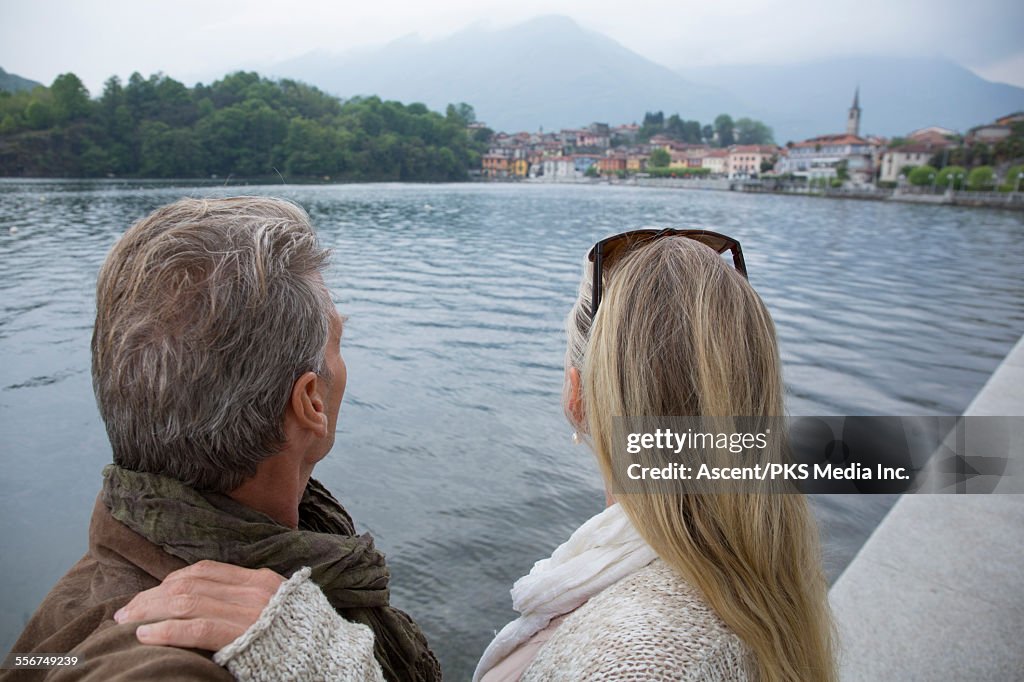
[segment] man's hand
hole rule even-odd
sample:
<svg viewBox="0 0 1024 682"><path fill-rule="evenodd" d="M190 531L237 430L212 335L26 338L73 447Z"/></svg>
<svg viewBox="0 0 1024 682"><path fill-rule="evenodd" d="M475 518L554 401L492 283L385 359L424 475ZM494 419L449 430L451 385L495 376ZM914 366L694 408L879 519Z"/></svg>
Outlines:
<svg viewBox="0 0 1024 682"><path fill-rule="evenodd" d="M241 636L256 620L285 579L269 569L247 569L224 563L205 560L169 574L161 585L138 594L113 616L118 623L146 621L160 621L137 627L136 635L141 644L164 645L217 651Z"/></svg>

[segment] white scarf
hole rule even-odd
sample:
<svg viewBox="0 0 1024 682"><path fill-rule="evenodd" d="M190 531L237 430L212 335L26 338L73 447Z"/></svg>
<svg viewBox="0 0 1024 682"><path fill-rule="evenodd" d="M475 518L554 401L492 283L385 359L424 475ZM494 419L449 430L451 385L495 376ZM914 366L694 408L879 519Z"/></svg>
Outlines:
<svg viewBox="0 0 1024 682"><path fill-rule="evenodd" d="M558 547L549 558L536 562L529 574L516 581L511 591L514 609L522 615L504 627L486 649L474 673L473 681L478 682L483 675L559 616L569 613L606 588L652 562L658 556L635 529L619 504L614 504L590 519L574 532L568 541Z"/></svg>

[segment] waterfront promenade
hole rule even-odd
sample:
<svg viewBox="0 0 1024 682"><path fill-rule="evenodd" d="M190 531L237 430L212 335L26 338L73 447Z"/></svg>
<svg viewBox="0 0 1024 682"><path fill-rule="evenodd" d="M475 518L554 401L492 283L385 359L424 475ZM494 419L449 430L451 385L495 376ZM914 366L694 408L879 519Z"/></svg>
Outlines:
<svg viewBox="0 0 1024 682"><path fill-rule="evenodd" d="M1024 680L1024 545L1024 494L956 495L906 495L899 500L829 592L842 646L840 679L845 682L893 680L938 682L948 680L996 681ZM1024 415L1024 341L1022 337L968 408L965 415ZM1018 443L1012 454L1022 457Z"/></svg>
<svg viewBox="0 0 1024 682"><path fill-rule="evenodd" d="M523 182L531 184L551 184L633 186L663 189L685 189L811 197L833 199L843 199L1004 209L1024 211L1024 192L969 191L932 191L916 188L905 188L901 190L883 189L870 186L847 188L818 188L801 185L778 185L771 181L719 178L671 178L631 177L623 179L578 177L553 179L537 178L501 182Z"/></svg>

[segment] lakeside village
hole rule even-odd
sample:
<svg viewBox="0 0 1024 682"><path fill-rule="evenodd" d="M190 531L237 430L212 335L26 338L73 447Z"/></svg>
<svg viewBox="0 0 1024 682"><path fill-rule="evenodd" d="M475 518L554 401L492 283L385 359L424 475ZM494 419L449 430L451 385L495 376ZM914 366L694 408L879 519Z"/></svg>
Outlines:
<svg viewBox="0 0 1024 682"><path fill-rule="evenodd" d="M713 189L810 193L863 198L892 198L923 203L949 203L1024 206L1020 193L1024 179L1024 112L1016 112L960 133L940 126L926 127L892 139L860 134L859 91L855 91L844 133L821 135L782 146L771 144L721 144L719 129L698 144L685 142L665 134L654 134L645 142L638 142L641 126L594 123L582 129L566 129L556 132L495 133L483 158L479 177L490 180L521 180L539 182L618 182Z"/></svg>

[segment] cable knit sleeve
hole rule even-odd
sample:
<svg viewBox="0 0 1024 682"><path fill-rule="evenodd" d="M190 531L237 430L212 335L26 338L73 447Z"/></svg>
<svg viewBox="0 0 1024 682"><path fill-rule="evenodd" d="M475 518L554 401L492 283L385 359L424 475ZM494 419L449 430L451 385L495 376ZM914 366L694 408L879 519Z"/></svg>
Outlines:
<svg viewBox="0 0 1024 682"><path fill-rule="evenodd" d="M303 568L282 584L254 624L241 636L214 654L214 661L228 669L236 679L246 682L326 680L345 682L383 682L382 670L373 655L374 633L365 625L349 622L337 614L317 585L309 580L310 569Z"/></svg>

